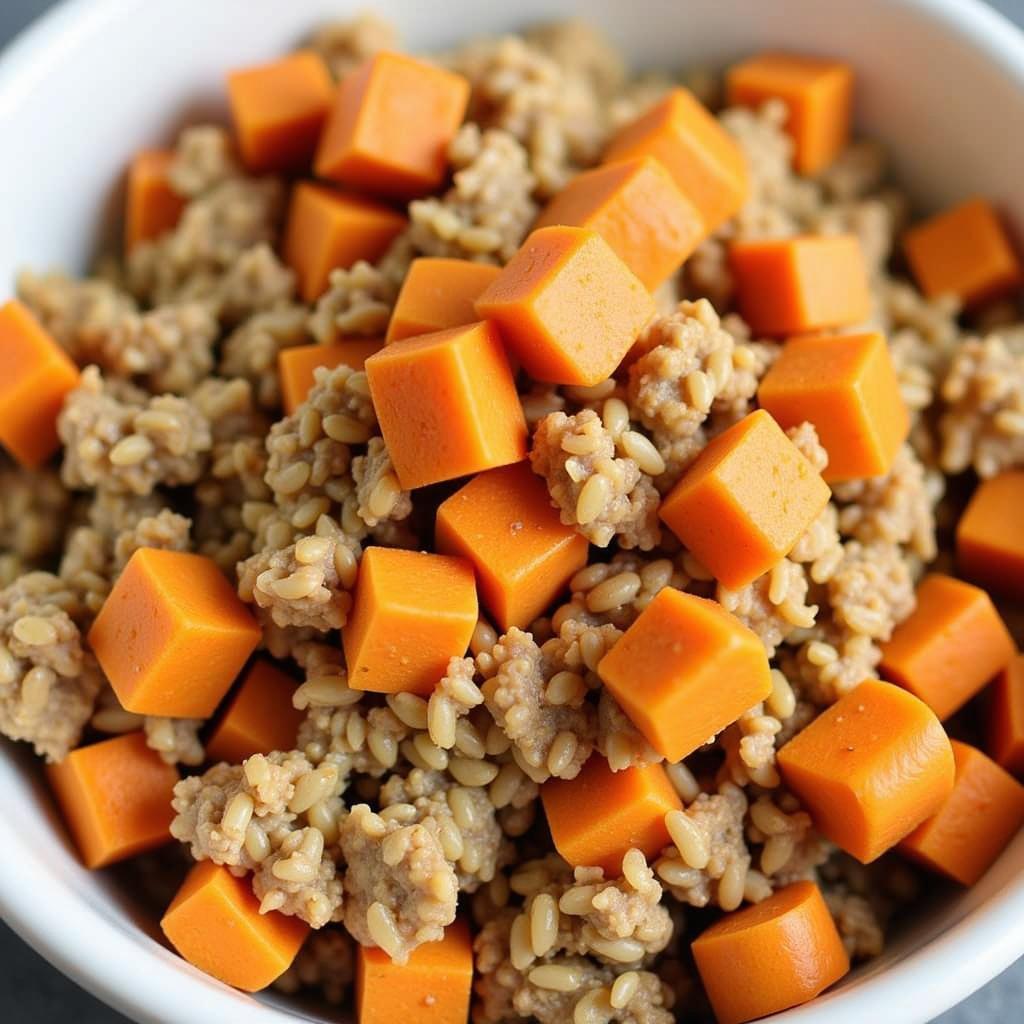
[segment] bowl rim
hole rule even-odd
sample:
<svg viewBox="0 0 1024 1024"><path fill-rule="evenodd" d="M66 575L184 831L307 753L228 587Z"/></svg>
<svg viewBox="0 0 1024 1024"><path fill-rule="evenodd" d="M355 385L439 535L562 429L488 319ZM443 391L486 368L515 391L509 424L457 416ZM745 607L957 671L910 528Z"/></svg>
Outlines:
<svg viewBox="0 0 1024 1024"><path fill-rule="evenodd" d="M276 1024L305 1017L301 1009L287 1010L251 998L209 978L159 944L140 943L133 923L103 912L79 896L70 878L53 879L9 825L0 817L0 916L20 937L60 971L108 1005L144 1024L218 1024L242 1014L253 1024ZM857 990L839 990L826 996L830 1024L862 1024L867 999L876 1006L900 1007L905 1024L928 1021L967 997L1024 954L1024 876L1023 872L1011 884L968 913L949 930L883 970ZM63 57L83 31L120 17L144 0L61 0L0 49L0 118L31 93L34 82L58 69ZM981 0L887 0L958 35L996 64L1024 95L1024 31ZM61 897L60 927L41 917L35 893L41 889ZM800 1021L820 1010L822 1000L785 1012L786 1021ZM185 988L194 989L197 998L186 998ZM116 951L116 955L97 955L100 950Z"/></svg>

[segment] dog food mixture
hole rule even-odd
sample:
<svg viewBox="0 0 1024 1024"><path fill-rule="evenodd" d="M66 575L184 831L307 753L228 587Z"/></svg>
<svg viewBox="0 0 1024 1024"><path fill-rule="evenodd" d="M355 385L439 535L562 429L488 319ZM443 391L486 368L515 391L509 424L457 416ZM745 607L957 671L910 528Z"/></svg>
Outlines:
<svg viewBox="0 0 1024 1024"><path fill-rule="evenodd" d="M243 991L277 988L353 1007L359 1023L669 1024L678 1018L738 1024L809 1000L884 947L889 923L941 877L969 886L987 870L1024 820L1024 661L1007 626L1024 591L1024 323L1019 310L1021 267L995 205L977 197L921 221L889 178L881 147L849 136L857 70L829 57L765 52L719 71L632 72L594 28L561 22L428 54L406 54L394 27L370 15L320 28L297 53L227 74L230 122L188 126L168 149L138 152L128 166L123 247L85 278L26 268L0 323L0 732L35 748L84 865L98 869L138 854L181 883L160 922L169 944L198 968Z"/></svg>

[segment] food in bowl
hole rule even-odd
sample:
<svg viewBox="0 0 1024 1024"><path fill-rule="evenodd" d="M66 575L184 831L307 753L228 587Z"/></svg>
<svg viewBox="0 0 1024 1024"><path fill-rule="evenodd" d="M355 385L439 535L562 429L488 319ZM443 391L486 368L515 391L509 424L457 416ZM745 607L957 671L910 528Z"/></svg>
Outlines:
<svg viewBox="0 0 1024 1024"><path fill-rule="evenodd" d="M316 987L367 1022L431 1018L476 1021L669 1021L677 1015L745 1021L810 999L881 948L889 921L942 875L970 885L1021 825L1024 670L1000 611L1022 589L1015 515L1022 489L1019 263L995 210L977 199L910 228L876 146L848 140L852 69L823 58L760 54L716 76L631 78L600 38L580 25L551 26L429 57L400 54L387 26L367 18L323 30L302 52L228 76L233 127L191 126L170 150L137 154L129 169L124 252L85 281L26 272L0 315L0 439L19 467L4 471L3 729L36 746L83 862L97 869L177 840L195 861L161 918L167 940L197 967L240 989ZM981 690L990 689L989 733L978 727Z"/></svg>

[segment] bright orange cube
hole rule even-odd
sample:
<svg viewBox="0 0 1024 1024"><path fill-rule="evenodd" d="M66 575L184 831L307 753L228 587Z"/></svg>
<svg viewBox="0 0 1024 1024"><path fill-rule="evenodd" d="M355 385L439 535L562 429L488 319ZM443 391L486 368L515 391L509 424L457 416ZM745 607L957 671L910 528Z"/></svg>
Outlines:
<svg viewBox="0 0 1024 1024"><path fill-rule="evenodd" d="M674 178L681 191L701 213L707 235L736 213L746 200L749 187L746 159L741 149L713 115L687 89L677 88L635 120L620 130L610 143L603 157L605 163L645 156L656 157Z"/></svg>
<svg viewBox="0 0 1024 1024"><path fill-rule="evenodd" d="M162 845L172 840L169 829L174 813L171 804L173 789L179 778L176 768L165 763L156 752L148 747L142 732L133 732L73 750L62 762L46 766L47 777L85 866L90 869L100 868Z"/></svg>
<svg viewBox="0 0 1024 1024"><path fill-rule="evenodd" d="M379 948L358 945L355 984L356 1016L357 1024L411 1024L427 1020L432 1024L465 1024L468 1017L473 973L473 956L472 937L465 921L458 917L445 931L443 940L423 944L414 949L405 964L396 964Z"/></svg>
<svg viewBox="0 0 1024 1024"><path fill-rule="evenodd" d="M602 681L651 746L672 763L683 759L771 693L770 669L765 649L758 636L716 602L667 587L660 591L597 666Z"/></svg>
<svg viewBox="0 0 1024 1024"><path fill-rule="evenodd" d="M616 369L646 323L656 312L655 302L646 288L599 234L586 228L550 226L535 230L475 304L477 315L497 322L506 345L529 374L538 379L563 384L589 386L608 378Z"/></svg>
<svg viewBox="0 0 1024 1024"><path fill-rule="evenodd" d="M713 439L662 502L658 515L707 569L726 587L736 591L769 570L791 550L828 502L831 493L825 481L766 411L757 410Z"/></svg>
<svg viewBox="0 0 1024 1024"><path fill-rule="evenodd" d="M917 283L926 296L932 298L945 294L956 295L966 306L975 306L1013 291L1022 281L1021 264L1002 223L989 202L976 198L936 215L908 230L903 237L903 249Z"/></svg>
<svg viewBox="0 0 1024 1024"><path fill-rule="evenodd" d="M734 242L730 247L730 264L735 280L741 314L756 335L780 337L857 324L865 320L870 312L870 299L866 269L859 240L851 235L807 236Z"/></svg>
<svg viewBox="0 0 1024 1024"><path fill-rule="evenodd" d="M300 293L305 302L313 303L327 288L330 271L336 268L348 268L358 261L376 262L408 223L402 214L378 202L309 182L299 182L293 190L283 242L283 254L286 262L296 272Z"/></svg>
<svg viewBox="0 0 1024 1024"><path fill-rule="evenodd" d="M782 53L763 53L731 67L727 74L727 101L730 106L760 107L766 100L778 98L785 104L788 114L786 128L794 143L794 166L800 174L811 175L827 167L845 148L849 139L854 76L851 66L840 61Z"/></svg>
<svg viewBox="0 0 1024 1024"><path fill-rule="evenodd" d="M79 379L78 368L21 301L11 300L0 306L0 442L21 465L30 468L42 465L60 446L57 430L57 419L67 393L77 386Z"/></svg>
<svg viewBox="0 0 1024 1024"><path fill-rule="evenodd" d="M589 543L574 527L563 525L556 510L551 505L546 486L526 461L481 473L441 504L437 511L435 534L437 551L466 557L476 570L481 599L502 632L513 626L524 628L542 614L575 573L586 564Z"/></svg>
<svg viewBox="0 0 1024 1024"><path fill-rule="evenodd" d="M794 338L787 342L778 358L759 385L758 402L785 430L806 421L813 423L828 454L828 465L822 477L830 482L888 474L896 454L909 433L910 419L884 336L873 333Z"/></svg>
<svg viewBox="0 0 1024 1024"><path fill-rule="evenodd" d="M347 365L359 371L364 368L365 360L384 346L381 338L349 338L329 345L314 344L283 349L278 353L278 367L284 411L290 415L304 402L314 383L314 371L319 367L334 368L340 365Z"/></svg>
<svg viewBox="0 0 1024 1024"><path fill-rule="evenodd" d="M396 52L380 51L342 80L321 137L314 164L317 176L375 194L407 200L431 192L442 183L447 167L446 149L462 121L468 101L470 88L466 79L440 67Z"/></svg>
<svg viewBox="0 0 1024 1024"><path fill-rule="evenodd" d="M171 186L168 175L174 156L173 152L162 150L146 150L136 154L129 168L126 195L125 218L125 249L129 251L139 242L157 238L175 227L184 208L185 200Z"/></svg>
<svg viewBox="0 0 1024 1024"><path fill-rule="evenodd" d="M942 574L930 574L919 584L916 595L917 605L913 613L897 626L890 640L882 645L881 676L907 689L927 703L941 720L946 720L1010 663L1015 653L1013 639L988 594L978 587Z"/></svg>
<svg viewBox="0 0 1024 1024"><path fill-rule="evenodd" d="M450 658L464 655L478 620L478 605L472 564L459 557L370 546L365 550L360 562L352 612L342 634L350 686L355 689L389 693L406 691L428 696L443 675Z"/></svg>
<svg viewBox="0 0 1024 1024"><path fill-rule="evenodd" d="M494 265L459 259L422 257L413 261L403 282L390 319L385 341L390 342L474 323L479 319L474 310L474 302L500 273L500 268Z"/></svg>
<svg viewBox="0 0 1024 1024"><path fill-rule="evenodd" d="M401 485L407 490L516 462L526 458L527 429L509 363L493 323L484 322L394 342L366 360L365 368L380 427Z"/></svg>
<svg viewBox="0 0 1024 1024"><path fill-rule="evenodd" d="M595 752L590 756L577 776L570 780L552 778L541 785L541 798L554 844L559 854L573 867L601 867L609 878L621 876L623 856L632 848L638 848L651 859L671 842L664 818L669 811L682 809L681 801L662 764L650 764L613 772L605 758Z"/></svg>
<svg viewBox="0 0 1024 1024"><path fill-rule="evenodd" d="M705 231L701 212L680 190L673 178L656 157L646 156L601 166L577 175L553 198L535 222L535 228L551 225L569 225L597 231L626 265L648 289L653 290L674 273L704 237Z"/></svg>
<svg viewBox="0 0 1024 1024"><path fill-rule="evenodd" d="M989 754L995 761L1009 772L1020 777L1024 776L1024 655L1017 654L992 684L988 715L987 745Z"/></svg>
<svg viewBox="0 0 1024 1024"><path fill-rule="evenodd" d="M299 727L305 716L293 706L292 698L297 685L294 679L269 662L260 659L254 661L245 673L239 687L215 726L206 744L207 760L237 763L256 753L268 754L273 751L286 751L294 748Z"/></svg>
<svg viewBox="0 0 1024 1024"><path fill-rule="evenodd" d="M980 583L987 589L1015 597L1024 598L1024 531L1020 516L1024 508L1024 470L1009 470L980 482L958 523L956 533L957 565L964 575Z"/></svg>
<svg viewBox="0 0 1024 1024"><path fill-rule="evenodd" d="M301 171L310 167L324 121L331 104L334 88L328 69L319 54L306 50L295 52L272 62L231 72L227 77L227 87L237 144L245 166L254 173Z"/></svg>
<svg viewBox="0 0 1024 1024"><path fill-rule="evenodd" d="M142 547L134 553L101 608L89 632L88 641L122 706L135 714L203 718L210 716L261 639L261 628L212 559L196 554Z"/></svg>

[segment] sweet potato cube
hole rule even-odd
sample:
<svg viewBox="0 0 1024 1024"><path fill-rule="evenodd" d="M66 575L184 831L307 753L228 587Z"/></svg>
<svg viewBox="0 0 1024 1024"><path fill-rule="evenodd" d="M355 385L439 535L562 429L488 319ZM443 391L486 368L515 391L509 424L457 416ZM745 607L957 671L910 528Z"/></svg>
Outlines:
<svg viewBox="0 0 1024 1024"><path fill-rule="evenodd" d="M954 739L951 743L955 761L955 783L952 791L937 812L921 824L899 844L900 853L968 887L978 881L1014 837L1024 822L1024 787L1001 767L979 750Z"/></svg>
<svg viewBox="0 0 1024 1024"><path fill-rule="evenodd" d="M356 1014L357 1024L398 1024L429 1020L431 1024L464 1024L468 1017L473 973L472 939L466 922L457 918L445 931L443 940L418 945L404 965L395 964L380 948L358 946L355 985Z"/></svg>
<svg viewBox="0 0 1024 1024"><path fill-rule="evenodd" d="M89 643L123 707L136 714L204 718L210 716L260 640L261 628L211 558L189 553L141 547L132 556L100 610L88 634Z"/></svg>
<svg viewBox="0 0 1024 1024"><path fill-rule="evenodd" d="M48 780L85 866L90 869L100 868L171 841L169 829L174 813L171 804L173 789L179 778L177 770L164 762L156 752L148 747L142 732L133 732L73 750L61 763L46 766Z"/></svg>
<svg viewBox="0 0 1024 1024"><path fill-rule="evenodd" d="M850 235L828 236L807 236L734 242L730 247L729 259L736 285L741 314L756 334L779 337L856 324L865 320L871 310L867 276L861 247L857 238Z"/></svg>
<svg viewBox="0 0 1024 1024"><path fill-rule="evenodd" d="M854 76L851 66L839 61L784 53L763 53L733 66L727 73L727 101L730 106L760 107L766 101L775 98L781 100L787 108L786 130L794 142L793 163L799 174L814 174L828 166L845 147L849 139Z"/></svg>
<svg viewBox="0 0 1024 1024"><path fill-rule="evenodd" d="M365 550L360 562L352 612L342 634L350 686L355 689L389 693L403 691L428 695L443 675L449 659L464 655L478 619L478 606L472 564L459 557L370 546Z"/></svg>
<svg viewBox="0 0 1024 1024"><path fill-rule="evenodd" d="M498 266L461 259L423 257L413 260L399 292L386 333L386 343L470 324L478 320L474 307L475 301L500 272Z"/></svg>
<svg viewBox="0 0 1024 1024"><path fill-rule="evenodd" d="M941 720L947 719L1010 663L1015 653L1015 646L1007 628L986 592L968 583L940 574L930 574L917 587L915 611L896 628L890 640L882 646L880 673L884 678L905 688L927 703Z"/></svg>
<svg viewBox="0 0 1024 1024"><path fill-rule="evenodd" d="M378 420L397 475L404 489L411 489L520 461L526 456L527 428L509 364L494 324L484 322L394 342L366 360L365 367Z"/></svg>
<svg viewBox="0 0 1024 1024"><path fill-rule="evenodd" d="M828 455L828 465L822 476L828 482L884 475L889 472L894 457L909 433L910 421L884 336L873 333L794 338L786 343L781 354L761 382L757 402L786 430L804 421L812 422Z"/></svg>
<svg viewBox="0 0 1024 1024"><path fill-rule="evenodd" d="M541 785L541 798L554 844L560 855L573 867L600 866L610 878L621 875L623 858L630 848L640 848L650 859L671 842L664 818L669 811L682 809L681 801L662 765L651 764L613 772L604 756L593 753L575 778L569 780L552 778Z"/></svg>
<svg viewBox="0 0 1024 1024"><path fill-rule="evenodd" d="M329 345L314 344L283 349L278 353L278 367L284 411L290 415L305 400L314 383L314 371L320 367L332 369L340 365L347 365L359 371L364 368L365 360L384 346L381 338L349 338Z"/></svg>
<svg viewBox="0 0 1024 1024"><path fill-rule="evenodd" d="M1024 776L1024 655L1017 654L992 684L988 715L987 745L990 756L1007 771L1017 776Z"/></svg>
<svg viewBox="0 0 1024 1024"><path fill-rule="evenodd" d="M275 61L231 72L227 77L227 87L237 144L246 168L255 173L301 171L310 167L324 121L331 104L334 90L331 78L323 59L314 51L298 51Z"/></svg>
<svg viewBox="0 0 1024 1024"><path fill-rule="evenodd" d="M513 626L524 628L541 614L587 560L588 542L574 527L563 525L551 503L544 482L532 472L527 461L481 473L440 505L436 518L436 550L464 557L475 566L481 600L502 632Z"/></svg>
<svg viewBox="0 0 1024 1024"><path fill-rule="evenodd" d="M405 228L406 220L402 214L375 201L309 182L300 182L293 189L283 243L284 259L297 274L299 291L304 301L312 303L327 289L330 271L336 268L349 268L360 259L373 263L382 256L396 236Z"/></svg>
<svg viewBox="0 0 1024 1024"><path fill-rule="evenodd" d="M344 78L339 87L317 149L315 164L316 175L368 192L407 200L433 191L441 184L447 167L446 149L463 119L469 95L469 83L462 76L402 54L382 50Z"/></svg>
<svg viewBox="0 0 1024 1024"><path fill-rule="evenodd" d="M129 168L127 184L125 212L125 249L129 251L139 242L157 238L175 227L186 202L170 185L168 174L174 153L163 150L145 150L136 154Z"/></svg>
<svg viewBox="0 0 1024 1024"><path fill-rule="evenodd" d="M496 321L505 342L527 372L537 379L563 384L591 386L612 375L645 324L657 310L650 293L597 232L579 227L548 226L534 230L495 280L477 300L475 307L479 317Z"/></svg>
<svg viewBox="0 0 1024 1024"><path fill-rule="evenodd" d="M778 763L785 783L808 810L818 831L864 864L877 858L938 810L954 786L954 756L945 732L930 707L912 694L888 683L871 679L859 685L816 718L778 751Z"/></svg>
<svg viewBox="0 0 1024 1024"><path fill-rule="evenodd" d="M711 441L664 500L658 515L715 577L729 589L740 589L784 558L826 505L831 494L823 479L767 412L758 409Z"/></svg>
<svg viewBox="0 0 1024 1024"><path fill-rule="evenodd" d="M702 214L705 234L709 234L738 211L746 200L749 186L746 160L740 148L712 114L687 89L677 88L635 120L621 129L608 146L603 157L605 163L645 156L656 157L674 178L681 191Z"/></svg>
<svg viewBox="0 0 1024 1024"><path fill-rule="evenodd" d="M244 991L253 992L266 988L288 969L309 933L309 926L297 918L272 911L262 915L249 878L235 878L226 867L202 860L191 870L161 920L161 927L169 942L186 961L217 980Z"/></svg>
<svg viewBox="0 0 1024 1024"><path fill-rule="evenodd" d="M1019 285L1022 277L1020 261L996 212L985 199L973 199L943 212L908 230L903 237L903 249L917 283L926 296L932 298L945 294L956 295L966 306L975 306L1008 293Z"/></svg>
<svg viewBox="0 0 1024 1024"><path fill-rule="evenodd" d="M253 662L243 676L240 686L216 724L206 745L207 760L237 763L256 753L266 754L276 750L288 750L294 747L298 729L305 716L292 705L292 697L297 685L294 679L267 661L260 659Z"/></svg>
<svg viewBox="0 0 1024 1024"><path fill-rule="evenodd" d="M541 213L534 226L569 225L597 231L619 257L648 289L653 290L675 272L704 237L704 223L700 211L681 191L660 161L650 155L601 166L577 175L556 195Z"/></svg>
<svg viewBox="0 0 1024 1024"><path fill-rule="evenodd" d="M56 424L66 394L77 386L79 378L78 369L64 351L20 301L12 300L0 306L0 442L21 465L30 468L40 465L56 452L60 445Z"/></svg>
<svg viewBox="0 0 1024 1024"><path fill-rule="evenodd" d="M629 718L655 750L672 762L683 759L771 693L770 669L763 644L755 634L718 603L668 587L661 590L598 665L598 674Z"/></svg>
<svg viewBox="0 0 1024 1024"><path fill-rule="evenodd" d="M1024 509L1024 470L1010 470L980 482L958 523L956 533L957 564L962 574L981 584L987 589L1013 597L1024 598L1024 525L1021 521L1021 514Z"/></svg>

